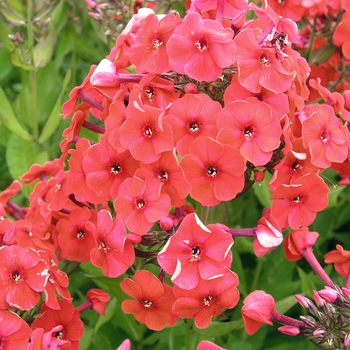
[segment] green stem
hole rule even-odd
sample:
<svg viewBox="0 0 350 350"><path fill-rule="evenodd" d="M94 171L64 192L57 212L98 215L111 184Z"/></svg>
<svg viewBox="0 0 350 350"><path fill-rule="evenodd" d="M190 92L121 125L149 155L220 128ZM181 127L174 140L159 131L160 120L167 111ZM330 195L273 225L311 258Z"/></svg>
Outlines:
<svg viewBox="0 0 350 350"><path fill-rule="evenodd" d="M306 59L309 64L310 64L312 52L313 50L315 38L316 26L316 16L314 16L313 21L312 30L310 35L309 46L306 56Z"/></svg>
<svg viewBox="0 0 350 350"><path fill-rule="evenodd" d="M32 102L32 134L35 142L35 146L37 149L37 143L39 135L38 128L38 112L37 89L37 74L35 66L34 69L30 71L30 75ZM28 42L31 60L31 62L34 66L34 36L32 19L33 15L33 0L27 0L27 30Z"/></svg>
<svg viewBox="0 0 350 350"><path fill-rule="evenodd" d="M251 292L252 291L256 290L256 288L258 284L260 277L263 266L263 262L262 259L258 259L257 266L255 270L254 278L252 282L251 288Z"/></svg>
<svg viewBox="0 0 350 350"><path fill-rule="evenodd" d="M186 333L185 346L185 350L192 350L192 345L193 325L194 323L192 319L187 319L185 320L186 326Z"/></svg>

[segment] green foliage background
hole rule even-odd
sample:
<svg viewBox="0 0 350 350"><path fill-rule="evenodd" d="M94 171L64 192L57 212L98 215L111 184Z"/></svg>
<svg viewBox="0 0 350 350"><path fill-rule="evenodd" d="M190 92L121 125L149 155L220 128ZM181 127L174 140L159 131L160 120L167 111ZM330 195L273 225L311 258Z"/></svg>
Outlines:
<svg viewBox="0 0 350 350"><path fill-rule="evenodd" d="M31 165L59 157L62 131L69 125L70 120L63 120L60 115L62 103L68 99L69 91L84 80L92 64L96 64L108 54L113 41L104 34L105 29L88 15L88 8L84 1L64 0L50 2L55 5L49 16L43 16L43 20L52 17L44 37L36 28L32 28L32 44L28 43L30 36L26 23L28 2L14 0L9 2L17 14L8 13L5 0L0 2L0 116L0 190L5 189L12 181L27 171ZM88 263L79 265L71 264L65 268L70 270L70 290L77 306L84 301L86 290L96 286L105 289L112 297L105 318L92 311L88 311L81 315L86 325L81 344L81 350L115 350L125 338L131 339L134 349L170 350L195 349L200 340L208 339L230 350L293 350L298 347L305 350L317 348L300 337L289 337L278 332L276 327L263 326L257 334L249 336L245 333L240 313L242 302L233 310L227 310L205 330L197 330L191 322L179 321L177 325L159 332L152 332L121 311L121 303L126 297L118 286L123 277L112 279L104 277L99 269ZM262 289L274 296L278 310L296 318L305 312L297 305L293 295L299 293L312 298L312 290L323 289L322 283L304 261L287 262L282 246L259 260L253 252L251 239L237 238L232 249L234 257L232 268L239 275L241 300L254 289ZM334 249L337 243L343 244L345 249L349 249L348 231L349 223L349 188L332 186L339 179L330 171L324 175L331 188L329 207L320 213L310 229L319 232L320 236L314 250L322 265L324 253ZM209 213L209 222L220 222L231 227L254 227L261 216L262 209L271 205L267 178L260 184L255 184L250 191L238 199L211 209ZM23 52L7 37L17 33L24 37ZM16 200L22 205L28 205L29 186ZM342 285L342 278L332 271L332 266L326 266L327 270L338 284ZM45 5L45 1L35 1L34 11ZM183 3L176 3L175 7L183 12ZM92 133L86 132L86 138L97 138ZM155 265L146 266L151 270L158 271ZM37 91L37 97L33 95L33 90Z"/></svg>

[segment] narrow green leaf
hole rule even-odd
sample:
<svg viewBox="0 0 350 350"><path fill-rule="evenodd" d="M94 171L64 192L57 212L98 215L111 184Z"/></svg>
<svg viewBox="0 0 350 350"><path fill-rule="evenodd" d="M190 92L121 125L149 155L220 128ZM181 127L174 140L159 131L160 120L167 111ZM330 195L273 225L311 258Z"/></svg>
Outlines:
<svg viewBox="0 0 350 350"><path fill-rule="evenodd" d="M239 320L228 322L212 322L210 326L208 328L204 329L197 329L195 326L193 329L196 333L207 336L208 337L217 337L225 335L234 330L242 329L244 325L243 320L244 319L239 319Z"/></svg>
<svg viewBox="0 0 350 350"><path fill-rule="evenodd" d="M114 315L115 310L117 302L117 298L113 298L109 303L106 309L106 315L104 316L101 315L98 319L95 325L94 329L94 333L98 333L97 332L101 326L108 322Z"/></svg>
<svg viewBox="0 0 350 350"><path fill-rule="evenodd" d="M254 192L255 194L262 206L266 207L270 207L271 205L270 197L271 195L271 191L268 186L269 181L271 180L271 176L269 173L265 172L265 177L263 181L258 183L255 183L253 186Z"/></svg>
<svg viewBox="0 0 350 350"><path fill-rule="evenodd" d="M57 33L55 28L52 24L49 29L49 32L45 39L38 43L34 48L34 66L37 67L43 67L47 65L52 57L57 38Z"/></svg>
<svg viewBox="0 0 350 350"><path fill-rule="evenodd" d="M297 266L297 270L299 277L301 281L302 292L305 293L310 296L312 295L312 290L316 290L316 288L311 278L310 277L304 270Z"/></svg>
<svg viewBox="0 0 350 350"><path fill-rule="evenodd" d="M29 170L30 167L34 162L36 154L34 143L21 138L15 134L12 134L9 139L6 150L6 163L7 161L9 171L13 179L18 179L18 177L22 175Z"/></svg>
<svg viewBox="0 0 350 350"><path fill-rule="evenodd" d="M34 68L33 64L31 63L29 58L22 52L20 48L16 47L13 51L12 50L9 56L11 62L14 66L19 67L25 70L33 70Z"/></svg>
<svg viewBox="0 0 350 350"><path fill-rule="evenodd" d="M62 101L66 88L71 78L71 70L69 69L66 74L63 82L61 91L60 92L54 107L42 131L39 139L39 143L43 143L48 140L55 131L56 131L59 124L61 120L62 119L60 115L62 103Z"/></svg>
<svg viewBox="0 0 350 350"><path fill-rule="evenodd" d="M293 306L297 303L297 301L294 295L293 295L276 302L276 304L275 309L279 312L283 314L285 313Z"/></svg>
<svg viewBox="0 0 350 350"><path fill-rule="evenodd" d="M8 100L5 93L1 87L0 88L0 119L2 122L8 129L21 138L25 140L31 141L33 139L32 138L28 132L22 126L18 121Z"/></svg>
<svg viewBox="0 0 350 350"><path fill-rule="evenodd" d="M0 10L1 14L5 17L6 21L16 26L22 26L26 24L26 23L23 17L20 15L12 8L11 7L4 4L0 4Z"/></svg>

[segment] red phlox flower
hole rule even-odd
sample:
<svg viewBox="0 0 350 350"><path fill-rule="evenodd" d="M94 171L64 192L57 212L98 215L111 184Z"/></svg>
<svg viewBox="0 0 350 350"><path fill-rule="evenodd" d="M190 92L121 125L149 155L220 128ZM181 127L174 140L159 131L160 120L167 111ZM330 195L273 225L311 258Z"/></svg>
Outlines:
<svg viewBox="0 0 350 350"><path fill-rule="evenodd" d="M82 167L86 175L86 182L88 187L95 192L97 196L103 200L108 200L116 198L120 184L127 178L133 176L136 170L139 166L139 162L135 160L128 150L120 153L110 144L107 138L102 138L100 142L90 147L87 151L82 163Z"/></svg>
<svg viewBox="0 0 350 350"><path fill-rule="evenodd" d="M234 40L239 50L237 50L236 58L238 67L238 78L240 83L247 89L254 93L259 93L263 87L275 93L281 93L285 92L291 87L293 79L295 78L295 72L288 70L284 66L283 61L277 58L277 52L275 47L261 47L255 37L260 34L260 30L247 28L243 30L236 36Z"/></svg>
<svg viewBox="0 0 350 350"><path fill-rule="evenodd" d="M108 303L110 300L110 295L106 292L100 289L94 288L92 289L91 289L87 292L86 296L88 300L91 304L91 308L100 314L104 316L105 314Z"/></svg>
<svg viewBox="0 0 350 350"><path fill-rule="evenodd" d="M157 162L149 164L140 163L140 168L136 171L135 176L144 180L150 178L156 178L162 183L161 192L168 194L171 199L171 205L177 207L181 207L184 203L187 195L189 194L191 187L184 175L183 170L178 161L175 152L166 151L162 153L160 158Z"/></svg>
<svg viewBox="0 0 350 350"><path fill-rule="evenodd" d="M59 311L60 307L56 293L61 297L66 300L71 301L72 299L69 291L67 288L69 284L69 280L67 275L62 271L58 267L55 255L51 255L43 251L39 251L39 254L43 261L45 261L47 268L47 272L49 276L45 284L44 292L45 298L45 303L48 307Z"/></svg>
<svg viewBox="0 0 350 350"><path fill-rule="evenodd" d="M141 98L142 104L146 104L156 108L159 108L165 111L172 102L179 98L180 93L175 91L174 83L166 79L161 78L158 74L151 74L147 74L140 80L139 84L135 84L130 94L130 100L136 99L138 95Z"/></svg>
<svg viewBox="0 0 350 350"><path fill-rule="evenodd" d="M324 100L326 104L330 105L334 109L335 113L338 113L341 118L347 121L350 121L350 111L348 111L345 107L345 100L343 96L339 93L337 92L332 92L330 91L325 87L321 85L321 79L317 77L317 80L313 79L309 79L309 85L313 88L317 90L320 95ZM350 41L350 36L349 39Z"/></svg>
<svg viewBox="0 0 350 350"><path fill-rule="evenodd" d="M266 103L271 107L273 116L281 120L286 113L287 115L290 111L288 97L285 93L279 93L277 94L264 88L258 93L253 93L241 85L238 79L238 75L235 74L232 79L230 84L225 91L224 95L224 99L225 105L238 100L245 100L249 97L255 97L259 100Z"/></svg>
<svg viewBox="0 0 350 350"><path fill-rule="evenodd" d="M286 257L289 261L294 261L299 260L303 258L303 252L307 249L311 248L316 241L319 235L317 232L310 232L307 227L303 227L299 229L291 231L289 235L286 238L284 242L284 246Z"/></svg>
<svg viewBox="0 0 350 350"><path fill-rule="evenodd" d="M120 128L120 143L129 150L135 159L142 161L144 163L151 163L156 161L160 158L160 154L165 151L173 150L174 146L173 139L172 128L167 122L163 121L164 113L161 109L152 107L148 105L140 105L138 100L134 100L133 102L130 102L126 110L126 120Z"/></svg>
<svg viewBox="0 0 350 350"><path fill-rule="evenodd" d="M16 244L17 238L16 226L17 222L16 223L9 219L3 216L5 213L3 209L3 208L0 209L4 212L0 214L0 246L5 245L11 245ZM2 206L0 203L0 207Z"/></svg>
<svg viewBox="0 0 350 350"><path fill-rule="evenodd" d="M200 279L198 285L194 289L188 290L181 289L176 284L174 287L174 294L177 299L176 300L173 307L173 313L180 317L189 318L194 318L196 327L201 329L209 327L212 317L216 317L222 313L224 309L230 309L236 306L239 300L239 293L236 287L239 283L237 275L233 272L229 270L221 277L210 280L206 280Z"/></svg>
<svg viewBox="0 0 350 350"><path fill-rule="evenodd" d="M16 195L21 191L22 187L21 183L17 180L14 180L9 186L0 193L0 202L2 205L4 207L10 198L14 197Z"/></svg>
<svg viewBox="0 0 350 350"><path fill-rule="evenodd" d="M30 328L27 323L16 314L12 311L8 311L0 310L0 340L1 348L5 350L26 350L29 344L29 340L31 332Z"/></svg>
<svg viewBox="0 0 350 350"><path fill-rule="evenodd" d="M278 14L284 18L288 18L294 21L299 21L303 16L305 12L305 8L301 5L301 0L286 0L282 2L280 2L277 0L269 0L269 4L273 10L275 10Z"/></svg>
<svg viewBox="0 0 350 350"><path fill-rule="evenodd" d="M31 166L28 172L21 176L21 180L27 185L35 181L36 180L40 180L45 181L50 176L55 176L59 171L63 169L64 165L63 160L60 158L49 161L44 164L45 165L34 164Z"/></svg>
<svg viewBox="0 0 350 350"><path fill-rule="evenodd" d="M322 168L326 168L330 167L332 162L341 163L348 157L349 151L347 140L349 132L347 125L343 125L340 119L335 116L333 108L327 105L322 105L316 104L306 110L310 117L303 121L302 126L302 135L304 147L309 149L311 156L311 162L316 166Z"/></svg>
<svg viewBox="0 0 350 350"><path fill-rule="evenodd" d="M344 55L346 59L350 60L350 33L349 35L350 29L350 12L348 11L343 14L341 22L337 25L333 34L333 40L335 45L337 46L341 46L343 55Z"/></svg>
<svg viewBox="0 0 350 350"><path fill-rule="evenodd" d="M80 318L80 314L70 302L65 300L59 300L60 310L53 310L43 304L41 308L41 315L34 320L32 324L32 330L40 328L44 329L44 333L51 333L51 339L50 341L57 345L57 343L52 341L52 338L58 338L67 342L61 345L60 350L79 350L79 341L83 334L84 330L84 325ZM46 344L50 344L50 342L46 342ZM55 328L59 326L61 328Z"/></svg>
<svg viewBox="0 0 350 350"><path fill-rule="evenodd" d="M170 65L174 70L181 74L185 74L194 79L208 82L217 80L222 73L222 69L229 66L234 62L236 47L232 39L234 34L231 28L223 28L222 24L217 21L209 19L203 19L199 13L191 12L185 16L182 23L176 27L168 42L166 47L168 52Z"/></svg>
<svg viewBox="0 0 350 350"><path fill-rule="evenodd" d="M66 197L73 193L76 200L83 202L97 203L101 202L101 198L91 189L87 186L86 179L86 175L82 167L82 163L85 156L88 150L91 146L90 142L86 138L82 138L75 144L76 149L72 149L67 152L70 154L69 164L69 168L67 172L66 181L64 189Z"/></svg>
<svg viewBox="0 0 350 350"><path fill-rule="evenodd" d="M334 263L335 270L343 277L347 277L350 269L350 251L346 250L344 250L342 246L338 244L336 246L336 250L331 251L326 254L324 258L325 263L329 264L330 263Z"/></svg>
<svg viewBox="0 0 350 350"><path fill-rule="evenodd" d="M168 14L164 17L160 19L154 14L150 14L143 19L136 33L135 43L129 48L129 56L130 60L135 66L137 71L142 72L159 73L163 73L171 70L171 66L169 64L168 54L166 49L166 45L174 29L180 22L180 18L178 14ZM141 51L143 55L139 55Z"/></svg>
<svg viewBox="0 0 350 350"><path fill-rule="evenodd" d="M264 210L262 218L258 222L255 232L256 237L253 242L253 246L254 252L257 257L261 257L277 247L283 242L283 236L280 228L275 218L271 215L270 210Z"/></svg>
<svg viewBox="0 0 350 350"><path fill-rule="evenodd" d="M207 94L186 94L180 99L174 101L170 107L169 112L165 119L173 128L174 138L177 152L182 156L183 156L189 152L189 147L193 140L200 136L209 136L215 139L218 131L216 124L217 116L221 109L220 103L211 99Z"/></svg>
<svg viewBox="0 0 350 350"><path fill-rule="evenodd" d="M37 252L30 248L26 249L16 245L9 246L4 246L0 247L0 261L2 261L0 268L0 279L2 282L2 286L0 290L0 308L5 309L7 308L7 303L10 307L22 310L29 310L35 306L40 301L40 294L44 289L45 284L49 276L46 265Z"/></svg>
<svg viewBox="0 0 350 350"><path fill-rule="evenodd" d="M138 322L143 323L151 330L160 331L165 327L174 325L177 321L178 317L172 313L172 308L176 298L174 296L173 289L169 286L160 282L160 280L150 272L146 270L138 270L134 276L134 281L128 278L123 280L120 284L121 290L136 300L124 300L122 303L122 310L127 314L132 314Z"/></svg>
<svg viewBox="0 0 350 350"><path fill-rule="evenodd" d="M104 274L108 277L117 277L124 273L133 263L135 258L135 252L132 243L127 238L125 226L121 219L117 218L113 221L112 217L109 211L102 209L97 213L97 222L96 227L90 220L86 224L86 228L91 231L97 238L97 246L90 251L90 260L93 265L101 268Z"/></svg>
<svg viewBox="0 0 350 350"><path fill-rule="evenodd" d="M263 323L270 325L272 325L271 319L271 315L274 310L275 306L275 302L272 296L268 294L261 290L256 290L248 295L244 300L243 303L244 304L241 310L241 312L243 319L246 332L251 335L257 332Z"/></svg>
<svg viewBox="0 0 350 350"><path fill-rule="evenodd" d="M244 101L237 101L230 103L222 109L217 118L217 124L220 131L218 135L218 141L224 144L228 144L239 149L242 156L256 166L262 166L269 162L272 156L273 151L279 147L282 130L279 120L272 115L271 107L265 103L260 101L256 97L251 97Z"/></svg>
<svg viewBox="0 0 350 350"><path fill-rule="evenodd" d="M275 200L272 205L271 210L272 217L275 217L280 227L285 228L289 226L293 229L297 229L301 226L308 226L315 220L317 212L321 211L326 208L328 201L327 194L330 192L328 186L324 183L323 179L314 173L310 173L303 176L287 185L288 184L283 184L278 187L271 196L270 199Z"/></svg>
<svg viewBox="0 0 350 350"><path fill-rule="evenodd" d="M135 177L124 180L119 189L119 194L113 205L119 218L123 219L128 229L137 234L143 235L152 227L155 222L168 215L171 208L171 200L168 194L161 192L162 183L158 179L150 178L143 180Z"/></svg>
<svg viewBox="0 0 350 350"><path fill-rule="evenodd" d="M308 149L304 148L302 139L299 139L293 142L292 147L293 147L286 155L274 168L274 173L272 178L269 183L269 187L273 193L277 188L277 187L283 184L289 184L304 175L311 173L319 173L320 169L311 163L311 157Z"/></svg>
<svg viewBox="0 0 350 350"><path fill-rule="evenodd" d="M189 154L183 157L180 162L186 177L191 186L190 196L202 204L208 206L218 205L221 201L227 201L233 199L243 189L245 181L244 174L246 168L244 159L241 155L238 149L229 145L224 145L209 137L204 136L196 139L190 144Z"/></svg>
<svg viewBox="0 0 350 350"><path fill-rule="evenodd" d="M42 328L37 328L33 330L30 338L30 344L26 350L42 350L61 349L61 346L67 343L69 341L58 338L54 336L62 330L62 326L57 326L47 332Z"/></svg>
<svg viewBox="0 0 350 350"><path fill-rule="evenodd" d="M66 219L62 219L57 222L56 226L58 233L57 241L60 247L62 256L69 260L81 262L86 262L90 261L90 251L97 246L96 242L96 238L93 233L87 229L86 224L89 220L96 224L96 212L91 210L86 207L77 208L70 212L70 213Z"/></svg>
<svg viewBox="0 0 350 350"><path fill-rule="evenodd" d="M172 275L171 281L181 288L187 290L195 288L201 279L210 280L223 276L231 266L232 258L232 253L230 249L233 244L232 236L220 227L216 225L212 225L208 228L201 222L196 214L191 213L184 218L175 234L173 234L164 247L158 254L157 260L160 265L167 273Z"/></svg>

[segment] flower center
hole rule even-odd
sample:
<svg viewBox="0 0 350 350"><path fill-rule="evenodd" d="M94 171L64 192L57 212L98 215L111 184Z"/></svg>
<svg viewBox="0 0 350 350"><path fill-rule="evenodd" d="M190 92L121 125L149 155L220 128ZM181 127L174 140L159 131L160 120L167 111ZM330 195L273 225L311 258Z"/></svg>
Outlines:
<svg viewBox="0 0 350 350"><path fill-rule="evenodd" d="M299 161L296 160L292 165L292 169L293 171L302 170L303 167L302 166L299 162Z"/></svg>
<svg viewBox="0 0 350 350"><path fill-rule="evenodd" d="M145 201L141 198L140 198L136 200L136 206L138 209L142 209L145 205Z"/></svg>
<svg viewBox="0 0 350 350"><path fill-rule="evenodd" d="M207 297L203 299L203 301L206 306L210 306L210 302L214 299L214 297L209 295L208 297L207 295Z"/></svg>
<svg viewBox="0 0 350 350"><path fill-rule="evenodd" d="M262 53L260 56L260 64L264 67L268 67L270 66L270 62L268 58L266 53Z"/></svg>
<svg viewBox="0 0 350 350"><path fill-rule="evenodd" d="M16 282L20 281L21 277L21 275L19 271L15 271L12 273L12 277L15 282Z"/></svg>
<svg viewBox="0 0 350 350"><path fill-rule="evenodd" d="M207 168L207 175L209 176L214 177L216 176L218 172L216 168L213 166L211 166Z"/></svg>
<svg viewBox="0 0 350 350"><path fill-rule="evenodd" d="M156 37L153 42L153 47L154 49L158 49L163 43L162 39L160 37Z"/></svg>
<svg viewBox="0 0 350 350"><path fill-rule="evenodd" d="M168 173L165 171L160 170L157 174L158 175L156 175L159 180L163 182L165 182L169 180Z"/></svg>
<svg viewBox="0 0 350 350"><path fill-rule="evenodd" d="M188 125L189 129L190 132L193 133L197 133L199 130L199 126L198 122L194 121L192 122Z"/></svg>
<svg viewBox="0 0 350 350"><path fill-rule="evenodd" d="M57 331L59 332L56 332L54 336L59 339L62 339L63 337L63 332L61 331Z"/></svg>
<svg viewBox="0 0 350 350"><path fill-rule="evenodd" d="M296 203L300 203L302 201L302 197L300 196L296 196L298 197L293 198L293 201Z"/></svg>
<svg viewBox="0 0 350 350"><path fill-rule="evenodd" d="M204 38L199 38L195 43L195 45L198 50L198 51L203 52L207 50L207 44L208 44L206 39Z"/></svg>
<svg viewBox="0 0 350 350"><path fill-rule="evenodd" d="M77 238L80 239L84 238L85 236L85 232L83 230L79 230L77 233Z"/></svg>
<svg viewBox="0 0 350 350"><path fill-rule="evenodd" d="M148 126L144 128L144 135L148 137L151 137L153 134L153 129L149 126Z"/></svg>
<svg viewBox="0 0 350 350"><path fill-rule="evenodd" d="M330 139L330 135L328 131L329 130L324 130L321 135L321 137L320 137L323 142L325 143Z"/></svg>
<svg viewBox="0 0 350 350"><path fill-rule="evenodd" d="M152 306L152 302L147 300L145 300L144 299L143 304L145 308L150 308Z"/></svg>
<svg viewBox="0 0 350 350"><path fill-rule="evenodd" d="M253 135L253 128L250 126L248 126L244 131L244 135L246 139L250 139Z"/></svg>
<svg viewBox="0 0 350 350"><path fill-rule="evenodd" d="M148 86L147 87L144 91L146 94L149 100L152 100L154 96L155 95L154 90L152 87Z"/></svg>
<svg viewBox="0 0 350 350"><path fill-rule="evenodd" d="M121 167L119 163L115 164L113 164L110 170L111 173L117 174L121 171Z"/></svg>
<svg viewBox="0 0 350 350"><path fill-rule="evenodd" d="M191 248L191 260L190 260L191 262L196 261L199 259L199 256L201 252L199 247L197 246Z"/></svg>

